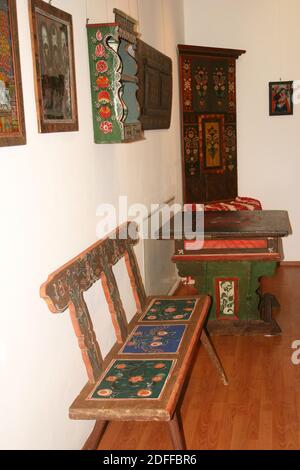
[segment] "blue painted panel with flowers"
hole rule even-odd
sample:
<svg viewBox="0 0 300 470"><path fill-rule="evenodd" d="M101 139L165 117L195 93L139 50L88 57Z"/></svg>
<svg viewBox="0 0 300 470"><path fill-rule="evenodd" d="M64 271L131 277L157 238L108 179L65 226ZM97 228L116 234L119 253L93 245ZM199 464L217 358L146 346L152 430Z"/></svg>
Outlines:
<svg viewBox="0 0 300 470"><path fill-rule="evenodd" d="M164 325L154 326L145 325L137 327L126 343L122 351L123 354L142 354L149 353L147 354L164 353L176 353L179 348L186 329L186 325Z"/></svg>

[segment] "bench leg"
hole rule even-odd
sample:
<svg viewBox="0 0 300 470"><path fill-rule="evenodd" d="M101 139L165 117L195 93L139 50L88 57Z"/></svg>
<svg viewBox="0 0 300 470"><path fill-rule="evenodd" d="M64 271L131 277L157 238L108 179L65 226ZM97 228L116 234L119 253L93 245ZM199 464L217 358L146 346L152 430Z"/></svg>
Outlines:
<svg viewBox="0 0 300 470"><path fill-rule="evenodd" d="M217 369L218 372L224 385L228 385L228 380L225 372L214 346L204 328L202 331L201 337L201 341L214 365Z"/></svg>
<svg viewBox="0 0 300 470"><path fill-rule="evenodd" d="M83 450L88 450L86 451L93 450L97 450L100 444L102 438L108 425L109 421L96 421L95 425L93 430L82 449Z"/></svg>
<svg viewBox="0 0 300 470"><path fill-rule="evenodd" d="M168 422L170 432L174 450L186 450L186 446L183 429L181 421L181 419L178 412L176 410L171 421Z"/></svg>

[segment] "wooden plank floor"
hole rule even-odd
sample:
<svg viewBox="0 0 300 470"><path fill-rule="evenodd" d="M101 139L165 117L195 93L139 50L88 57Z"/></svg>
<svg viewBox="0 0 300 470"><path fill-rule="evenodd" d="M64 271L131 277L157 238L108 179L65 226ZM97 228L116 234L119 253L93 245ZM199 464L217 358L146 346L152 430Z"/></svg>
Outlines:
<svg viewBox="0 0 300 470"><path fill-rule="evenodd" d="M213 337L214 342L222 360L230 382L228 387L223 386L207 357L205 350L200 347L181 409L183 423L188 449L217 449L221 450L272 449L300 449L300 366L293 365L291 361L292 350L291 345L293 341L300 340L300 267L281 267L273 279L263 280L264 292L274 292L282 306L276 318L283 331L282 337ZM110 423L99 449L114 450L167 450L172 449L167 426L162 423ZM180 294L187 293L185 289Z"/></svg>

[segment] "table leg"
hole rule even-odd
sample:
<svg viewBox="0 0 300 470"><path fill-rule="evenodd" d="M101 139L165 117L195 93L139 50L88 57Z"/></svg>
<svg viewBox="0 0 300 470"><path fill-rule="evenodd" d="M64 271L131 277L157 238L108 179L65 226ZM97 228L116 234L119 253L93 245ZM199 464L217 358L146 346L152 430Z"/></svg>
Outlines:
<svg viewBox="0 0 300 470"><path fill-rule="evenodd" d="M217 370L224 385L228 385L228 380L225 371L216 351L214 346L204 328L202 331L201 337L201 341L207 352L209 356Z"/></svg>
<svg viewBox="0 0 300 470"><path fill-rule="evenodd" d="M98 450L100 443L109 422L107 421L96 421L96 423L93 430L82 449L83 450Z"/></svg>
<svg viewBox="0 0 300 470"><path fill-rule="evenodd" d="M178 411L175 411L174 415L171 421L168 422L170 432L172 441L174 448L174 450L186 450L186 446L183 429L181 419Z"/></svg>

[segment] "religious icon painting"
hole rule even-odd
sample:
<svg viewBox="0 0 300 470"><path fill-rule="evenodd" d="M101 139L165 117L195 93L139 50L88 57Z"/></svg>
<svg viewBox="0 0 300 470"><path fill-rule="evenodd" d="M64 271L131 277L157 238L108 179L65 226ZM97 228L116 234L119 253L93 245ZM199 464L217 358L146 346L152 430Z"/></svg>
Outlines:
<svg viewBox="0 0 300 470"><path fill-rule="evenodd" d="M274 116L293 115L293 81L287 81L283 82L282 81L278 82L269 82L269 108L270 106L269 112L270 116Z"/></svg>
<svg viewBox="0 0 300 470"><path fill-rule="evenodd" d="M5 146L22 145L26 144L26 137L21 76L19 49L17 19L16 0L0 0L0 146Z"/></svg>
<svg viewBox="0 0 300 470"><path fill-rule="evenodd" d="M35 86L39 133L78 131L78 117L75 70L74 50L72 16L71 15L48 4L41 0L29 0L29 9L31 29L32 45L35 79Z"/></svg>

